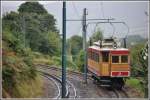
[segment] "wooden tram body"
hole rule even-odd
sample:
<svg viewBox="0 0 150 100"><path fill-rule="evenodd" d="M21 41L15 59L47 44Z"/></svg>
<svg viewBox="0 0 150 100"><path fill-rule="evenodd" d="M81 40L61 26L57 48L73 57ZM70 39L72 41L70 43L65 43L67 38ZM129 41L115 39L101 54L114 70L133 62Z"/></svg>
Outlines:
<svg viewBox="0 0 150 100"><path fill-rule="evenodd" d="M94 45L88 48L88 72L89 70L92 74L92 77L96 80L98 80L101 84L102 82L102 86L109 86L118 87L116 88L121 89L124 85L125 83L123 78L126 77L130 77L130 57L129 53L130 53L128 49L124 48L115 48L106 46L102 47Z"/></svg>

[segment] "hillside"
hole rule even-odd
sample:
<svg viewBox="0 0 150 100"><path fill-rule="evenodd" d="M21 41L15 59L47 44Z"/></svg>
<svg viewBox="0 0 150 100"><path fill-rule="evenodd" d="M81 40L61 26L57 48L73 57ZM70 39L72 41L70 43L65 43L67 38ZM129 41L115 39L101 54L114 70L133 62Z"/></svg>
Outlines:
<svg viewBox="0 0 150 100"><path fill-rule="evenodd" d="M129 48L134 45L141 43L146 43L147 39L144 38L139 35L129 35L126 40L127 44L127 48L128 46ZM123 47L123 39L121 37L120 42L121 40L121 44Z"/></svg>
<svg viewBox="0 0 150 100"><path fill-rule="evenodd" d="M49 60L49 62L53 62L50 59L51 57L60 55L60 37L58 33L58 31L55 25L55 21L56 21L53 15L49 14L43 6L37 2L25 2L19 7L18 12L14 12L6 13L2 18L3 23L2 24L3 31L2 32L2 45L3 43L2 52L3 52L2 57L2 78L2 82L3 86L2 87L2 91L3 97L7 98L10 97L18 98L23 97L27 98L30 97L32 98L41 96L42 92L43 82L34 64L35 64L38 58L42 57ZM38 62L41 61L42 63L42 59L41 58Z"/></svg>

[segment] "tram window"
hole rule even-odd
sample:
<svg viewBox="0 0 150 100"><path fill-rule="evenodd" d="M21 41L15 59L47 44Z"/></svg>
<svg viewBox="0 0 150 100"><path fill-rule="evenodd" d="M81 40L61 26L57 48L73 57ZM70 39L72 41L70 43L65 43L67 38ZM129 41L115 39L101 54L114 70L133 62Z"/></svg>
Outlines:
<svg viewBox="0 0 150 100"><path fill-rule="evenodd" d="M94 56L93 60L95 61L96 57L95 51L94 53L93 51Z"/></svg>
<svg viewBox="0 0 150 100"><path fill-rule="evenodd" d="M92 54L93 53L89 51L88 54L88 58L91 59Z"/></svg>
<svg viewBox="0 0 150 100"><path fill-rule="evenodd" d="M99 62L99 54L97 53L95 53L95 61L98 62Z"/></svg>
<svg viewBox="0 0 150 100"><path fill-rule="evenodd" d="M92 52L90 52L90 59L92 59Z"/></svg>
<svg viewBox="0 0 150 100"><path fill-rule="evenodd" d="M94 51L94 59L92 60L97 61L97 55Z"/></svg>
<svg viewBox="0 0 150 100"><path fill-rule="evenodd" d="M94 52L91 52L91 59L97 62L99 62L99 54Z"/></svg>
<svg viewBox="0 0 150 100"><path fill-rule="evenodd" d="M109 60L109 53L107 52L102 52L102 61L104 62L108 62Z"/></svg>
<svg viewBox="0 0 150 100"><path fill-rule="evenodd" d="M112 63L119 63L119 56L112 56Z"/></svg>
<svg viewBox="0 0 150 100"><path fill-rule="evenodd" d="M94 52L92 52L92 56L91 59L94 60Z"/></svg>
<svg viewBox="0 0 150 100"><path fill-rule="evenodd" d="M128 63L128 56L126 55L122 55L121 58L121 63Z"/></svg>

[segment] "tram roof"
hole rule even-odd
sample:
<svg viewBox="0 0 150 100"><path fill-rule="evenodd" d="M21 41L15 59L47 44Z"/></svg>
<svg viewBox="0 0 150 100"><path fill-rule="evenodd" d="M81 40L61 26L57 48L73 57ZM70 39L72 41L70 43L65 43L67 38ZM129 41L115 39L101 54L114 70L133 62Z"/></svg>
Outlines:
<svg viewBox="0 0 150 100"><path fill-rule="evenodd" d="M129 51L129 49L125 48L111 48L105 47L101 48L98 46L97 46L93 45L95 46L90 46L89 48L101 51Z"/></svg>

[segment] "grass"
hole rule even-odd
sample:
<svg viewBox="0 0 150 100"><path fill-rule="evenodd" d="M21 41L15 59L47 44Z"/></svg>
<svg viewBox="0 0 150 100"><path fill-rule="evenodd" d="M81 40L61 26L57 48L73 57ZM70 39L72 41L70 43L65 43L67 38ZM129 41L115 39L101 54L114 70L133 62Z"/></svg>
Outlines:
<svg viewBox="0 0 150 100"><path fill-rule="evenodd" d="M140 84L140 80L132 77L131 78L126 80L126 85L130 86L130 87L134 88L138 91L143 95L144 93L142 90L142 85Z"/></svg>
<svg viewBox="0 0 150 100"><path fill-rule="evenodd" d="M34 64L40 64L53 65L54 63L52 60L43 58L37 58L33 60Z"/></svg>
<svg viewBox="0 0 150 100"><path fill-rule="evenodd" d="M20 98L18 97L25 98L34 98L41 97L41 96L43 92L42 88L43 86L43 82L40 76L38 74L37 77L33 80L31 80L25 81L19 84L17 84L16 88L19 92L21 94L15 93L15 96L13 97L17 97Z"/></svg>

